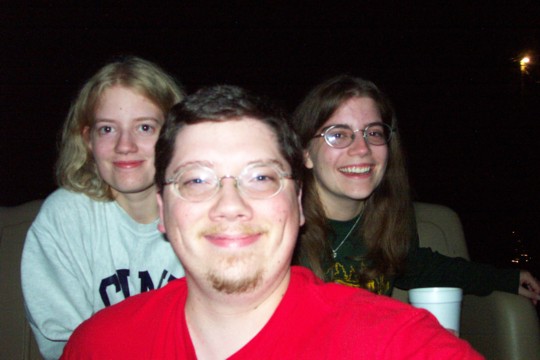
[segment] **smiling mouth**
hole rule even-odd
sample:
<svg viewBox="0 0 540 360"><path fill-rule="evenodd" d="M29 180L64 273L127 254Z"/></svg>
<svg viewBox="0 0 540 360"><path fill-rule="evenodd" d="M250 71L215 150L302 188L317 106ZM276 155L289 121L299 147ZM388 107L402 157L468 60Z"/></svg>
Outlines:
<svg viewBox="0 0 540 360"><path fill-rule="evenodd" d="M261 237L261 233L253 233L255 234L233 235L221 235L217 234L211 235L210 234L205 236L208 241L219 247L230 248L239 248L244 247L250 245L255 242Z"/></svg>
<svg viewBox="0 0 540 360"><path fill-rule="evenodd" d="M370 166L352 166L348 167L340 168L339 171L343 173L350 174L366 174L371 172L372 171L372 167Z"/></svg>
<svg viewBox="0 0 540 360"><path fill-rule="evenodd" d="M130 169L139 167L143 162L144 161L117 161L119 162L114 162L115 167L125 169Z"/></svg>

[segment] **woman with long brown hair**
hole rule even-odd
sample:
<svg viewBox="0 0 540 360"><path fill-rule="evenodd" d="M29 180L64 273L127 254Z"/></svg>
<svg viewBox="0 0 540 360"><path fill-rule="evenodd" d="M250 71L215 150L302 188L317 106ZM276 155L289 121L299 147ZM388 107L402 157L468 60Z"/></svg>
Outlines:
<svg viewBox="0 0 540 360"><path fill-rule="evenodd" d="M450 258L418 246L418 238L407 173L395 113L387 97L373 82L346 75L340 75L324 82L312 89L296 110L293 124L301 139L305 152L305 165L307 169L303 192L303 206L306 219L297 248L295 261L310 268L323 279L369 289L376 293L390 295L394 286L405 289L430 286L454 286L463 288L465 293L485 295L494 290L518 293L535 301L540 299L540 284L529 272L510 269L497 269L487 265L470 262L461 258Z"/></svg>

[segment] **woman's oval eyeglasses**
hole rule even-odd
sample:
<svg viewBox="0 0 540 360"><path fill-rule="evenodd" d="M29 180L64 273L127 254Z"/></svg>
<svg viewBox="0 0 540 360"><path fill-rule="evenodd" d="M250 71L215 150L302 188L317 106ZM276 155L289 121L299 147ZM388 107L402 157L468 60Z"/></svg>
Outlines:
<svg viewBox="0 0 540 360"><path fill-rule="evenodd" d="M393 130L390 126L384 123L374 123L369 125L362 129L353 130L350 126L342 124L334 125L324 128L322 133L315 135L314 138L324 137L325 141L330 147L343 149L351 145L356 137L356 132L362 132L362 136L368 144L378 146L387 144L390 140L392 136Z"/></svg>

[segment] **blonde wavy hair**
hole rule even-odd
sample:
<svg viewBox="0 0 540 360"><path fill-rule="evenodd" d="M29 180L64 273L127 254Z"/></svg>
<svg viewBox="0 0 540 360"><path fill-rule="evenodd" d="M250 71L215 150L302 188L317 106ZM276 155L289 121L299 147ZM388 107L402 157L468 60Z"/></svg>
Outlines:
<svg viewBox="0 0 540 360"><path fill-rule="evenodd" d="M183 99L185 93L175 79L155 64L142 58L129 56L107 64L97 71L97 73L86 82L73 102L63 126L59 146L59 155L55 169L57 185L72 191L83 193L95 200L109 201L113 199L111 188L102 178L99 174L92 154L84 140L83 133L85 127L92 128L95 122L94 113L105 90L116 85L126 87L142 95L151 101L166 114L173 105Z"/></svg>

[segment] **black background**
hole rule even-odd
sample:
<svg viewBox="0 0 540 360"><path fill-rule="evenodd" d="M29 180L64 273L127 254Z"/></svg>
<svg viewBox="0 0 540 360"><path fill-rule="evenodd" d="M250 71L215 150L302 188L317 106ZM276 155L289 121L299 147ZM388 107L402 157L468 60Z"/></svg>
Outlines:
<svg viewBox="0 0 540 360"><path fill-rule="evenodd" d="M462 4L455 1L421 2L335 1L329 2L218 2L180 1L167 3L121 2L99 6L65 6L58 2L40 2L33 5L1 5L0 22L0 106L0 148L2 159L0 178L0 206L11 206L33 199L46 197L55 187L53 177L57 134L77 90L99 67L119 55L136 55L155 61L181 81L190 93L200 86L221 83L236 84L272 97L291 111L310 88L326 78L344 72L373 80L388 93L396 108L409 162L415 200L445 204L458 212L464 224L470 252L475 260L509 267L518 239L533 261L520 266L531 268L539 276L540 244L539 240L540 196L538 186L540 111L540 78L534 56L539 55L540 5L537 1L522 1L495 7L489 2ZM519 60L524 53L532 54L532 62L525 73L520 71Z"/></svg>

